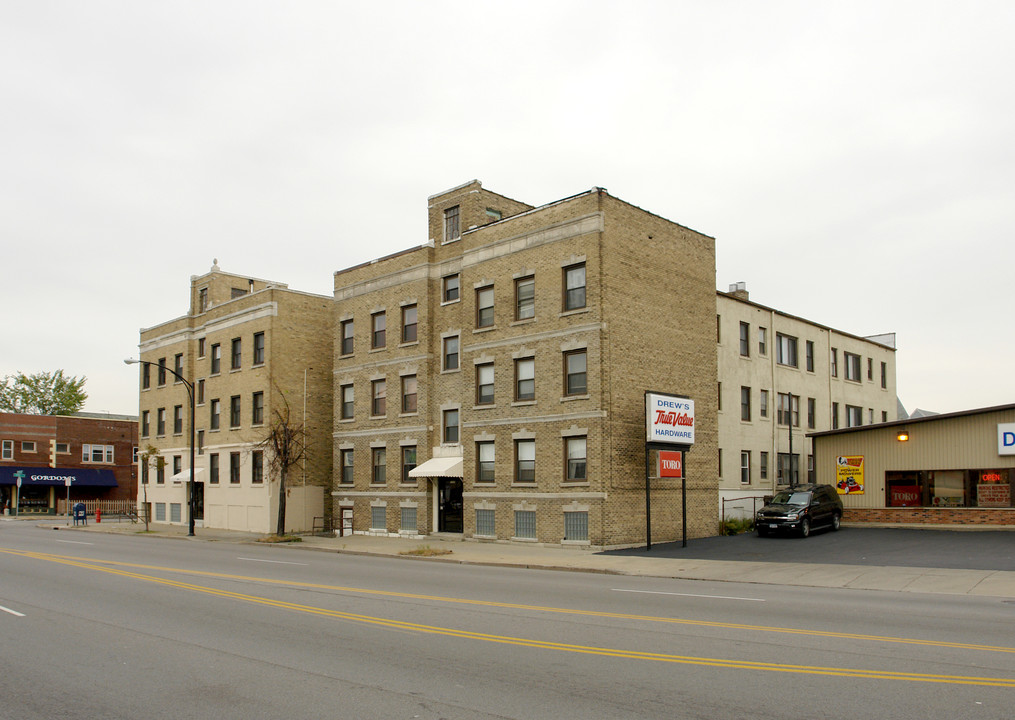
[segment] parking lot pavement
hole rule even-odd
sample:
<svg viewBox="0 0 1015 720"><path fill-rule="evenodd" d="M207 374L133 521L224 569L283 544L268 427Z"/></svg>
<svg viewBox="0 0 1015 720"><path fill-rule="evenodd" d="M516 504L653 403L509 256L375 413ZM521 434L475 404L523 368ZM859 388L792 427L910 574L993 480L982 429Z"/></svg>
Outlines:
<svg viewBox="0 0 1015 720"><path fill-rule="evenodd" d="M651 549L639 548L605 551L612 555L731 561L812 563L866 566L886 566L967 570L1015 571L1015 529L988 530L920 529L911 528L843 526L839 531L817 531L807 538L788 536L759 537L754 533L689 540L685 549L680 542L654 544Z"/></svg>

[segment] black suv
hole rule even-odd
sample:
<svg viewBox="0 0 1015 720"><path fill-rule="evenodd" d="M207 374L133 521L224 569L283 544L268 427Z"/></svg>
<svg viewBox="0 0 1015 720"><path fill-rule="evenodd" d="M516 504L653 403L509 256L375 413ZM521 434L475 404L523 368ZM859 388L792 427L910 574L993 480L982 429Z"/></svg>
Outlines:
<svg viewBox="0 0 1015 720"><path fill-rule="evenodd" d="M808 537L812 528L827 525L833 530L839 530L842 513L842 503L834 487L826 485L805 484L781 491L771 498L755 516L755 527L759 536L765 536L781 530L790 530L798 533L803 537Z"/></svg>

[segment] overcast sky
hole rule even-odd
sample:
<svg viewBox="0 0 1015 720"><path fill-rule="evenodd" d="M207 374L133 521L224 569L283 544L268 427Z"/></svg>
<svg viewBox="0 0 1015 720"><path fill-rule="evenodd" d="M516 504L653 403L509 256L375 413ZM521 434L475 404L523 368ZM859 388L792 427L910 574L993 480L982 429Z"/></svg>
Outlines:
<svg viewBox="0 0 1015 720"><path fill-rule="evenodd" d="M491 190L537 206L601 185L614 196L716 238L718 289L745 280L753 301L858 335L897 332L899 396L905 406L945 412L1015 402L1015 140L1015 3L1009 2L517 2L183 2L35 1L5 3L0 15L0 309L0 375L58 369L87 378L89 412L137 413L137 369L121 362L137 353L138 331L187 312L190 275L205 274L217 257L222 270L289 283L290 288L331 295L334 270L427 242L426 197L477 177Z"/></svg>

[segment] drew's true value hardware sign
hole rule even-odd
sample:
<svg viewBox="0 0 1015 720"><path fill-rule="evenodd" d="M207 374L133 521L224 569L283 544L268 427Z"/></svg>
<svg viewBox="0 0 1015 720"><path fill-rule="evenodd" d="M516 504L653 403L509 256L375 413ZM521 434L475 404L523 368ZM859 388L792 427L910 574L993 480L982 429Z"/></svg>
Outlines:
<svg viewBox="0 0 1015 720"><path fill-rule="evenodd" d="M694 400L668 395L646 393L646 442L651 443L665 443L689 445L694 444Z"/></svg>

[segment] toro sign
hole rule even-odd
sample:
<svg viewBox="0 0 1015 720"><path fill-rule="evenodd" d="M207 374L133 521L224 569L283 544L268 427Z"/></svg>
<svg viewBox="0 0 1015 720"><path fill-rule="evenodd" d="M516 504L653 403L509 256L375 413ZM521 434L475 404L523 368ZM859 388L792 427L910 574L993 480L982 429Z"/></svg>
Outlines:
<svg viewBox="0 0 1015 720"><path fill-rule="evenodd" d="M646 435L648 443L665 443L689 445L694 444L694 400L675 396L646 393Z"/></svg>

